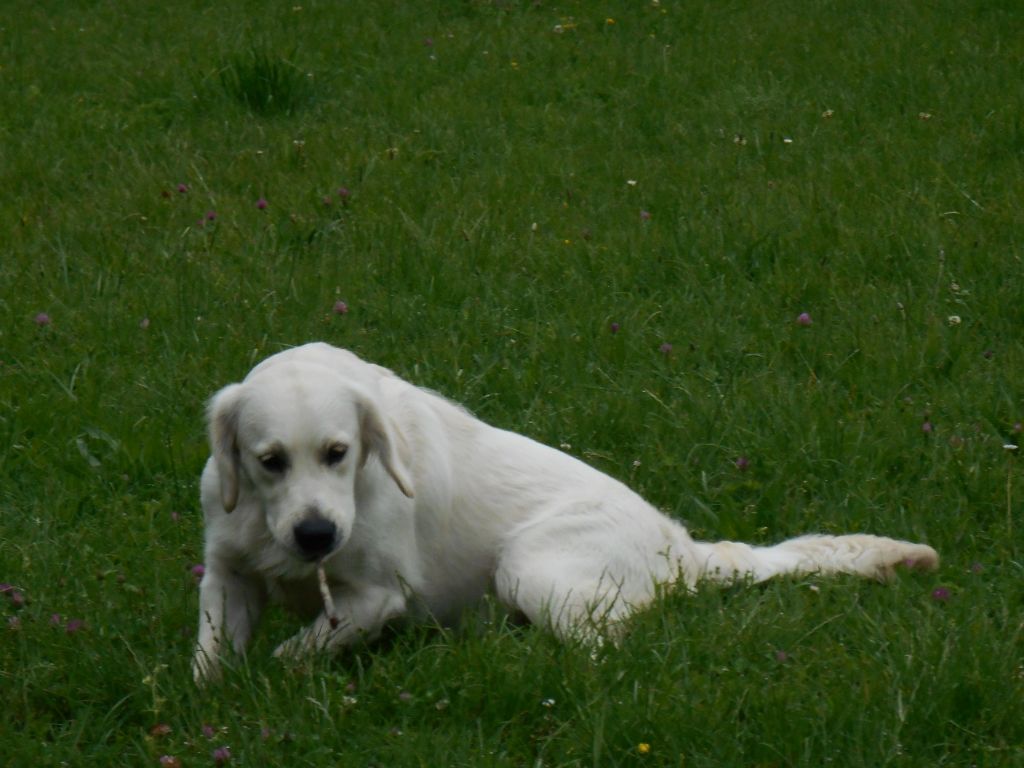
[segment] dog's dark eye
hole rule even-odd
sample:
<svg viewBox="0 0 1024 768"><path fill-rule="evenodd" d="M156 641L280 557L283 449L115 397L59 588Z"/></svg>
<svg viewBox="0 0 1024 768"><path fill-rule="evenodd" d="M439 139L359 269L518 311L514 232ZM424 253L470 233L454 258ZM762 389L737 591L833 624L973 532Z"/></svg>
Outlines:
<svg viewBox="0 0 1024 768"><path fill-rule="evenodd" d="M269 453L259 456L259 461L262 467L271 474L283 474L287 468L287 461L283 454L277 453Z"/></svg>
<svg viewBox="0 0 1024 768"><path fill-rule="evenodd" d="M347 453L347 446L340 444L335 444L328 447L325 453L325 463L329 466L334 466L340 463L345 457Z"/></svg>

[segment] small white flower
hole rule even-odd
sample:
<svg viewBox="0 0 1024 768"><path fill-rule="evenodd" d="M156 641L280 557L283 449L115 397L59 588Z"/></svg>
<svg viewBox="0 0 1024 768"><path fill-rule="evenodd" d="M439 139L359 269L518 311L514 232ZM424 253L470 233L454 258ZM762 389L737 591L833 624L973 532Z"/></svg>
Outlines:
<svg viewBox="0 0 1024 768"><path fill-rule="evenodd" d="M626 182L628 186L633 187L637 186L638 182L634 179L630 179Z"/></svg>
<svg viewBox="0 0 1024 768"><path fill-rule="evenodd" d="M793 139L789 137L783 137L783 139L782 140L784 144L791 144L793 143Z"/></svg>
<svg viewBox="0 0 1024 768"><path fill-rule="evenodd" d="M547 698L541 701L541 705L546 708L552 708L556 703L553 698Z"/></svg>
<svg viewBox="0 0 1024 768"><path fill-rule="evenodd" d="M948 322L950 326L956 326L960 325L962 321L960 315L952 315L948 317Z"/></svg>
<svg viewBox="0 0 1024 768"><path fill-rule="evenodd" d="M1019 446L1015 444L1008 443L1003 445L1003 449L1009 452L1018 451Z"/></svg>

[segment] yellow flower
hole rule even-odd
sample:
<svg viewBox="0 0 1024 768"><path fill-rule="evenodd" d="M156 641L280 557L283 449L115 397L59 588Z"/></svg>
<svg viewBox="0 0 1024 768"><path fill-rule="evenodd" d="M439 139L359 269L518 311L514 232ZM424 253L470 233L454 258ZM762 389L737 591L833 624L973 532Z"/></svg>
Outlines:
<svg viewBox="0 0 1024 768"><path fill-rule="evenodd" d="M642 742L637 745L637 750L639 754L644 755L648 754L651 749L650 743Z"/></svg>
<svg viewBox="0 0 1024 768"><path fill-rule="evenodd" d="M613 25L616 23L614 19L609 17L605 21L606 25Z"/></svg>

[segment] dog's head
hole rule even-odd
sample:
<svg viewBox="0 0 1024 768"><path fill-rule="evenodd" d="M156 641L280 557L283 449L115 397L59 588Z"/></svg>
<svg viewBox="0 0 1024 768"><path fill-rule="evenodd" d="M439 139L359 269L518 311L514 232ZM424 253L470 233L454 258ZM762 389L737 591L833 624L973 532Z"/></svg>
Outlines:
<svg viewBox="0 0 1024 768"><path fill-rule="evenodd" d="M356 486L358 473L367 471L366 462L375 457L400 491L411 499L413 493L407 471L401 459L398 442L402 439L370 389L338 369L337 360L283 353L256 367L242 383L228 385L213 396L208 407L209 438L218 473L223 507L229 513L237 506L241 493L253 495L265 516L267 526L275 541L296 557L310 561L322 559L342 547L350 537L356 516Z"/></svg>

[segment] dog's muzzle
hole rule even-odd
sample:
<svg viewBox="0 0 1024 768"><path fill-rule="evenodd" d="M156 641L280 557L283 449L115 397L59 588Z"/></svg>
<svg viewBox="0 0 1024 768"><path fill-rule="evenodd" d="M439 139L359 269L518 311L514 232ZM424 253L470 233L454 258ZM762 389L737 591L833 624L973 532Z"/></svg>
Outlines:
<svg viewBox="0 0 1024 768"><path fill-rule="evenodd" d="M332 522L318 515L310 517L294 526L293 533L296 544L303 557L310 561L317 560L328 554L334 549L337 539L337 526Z"/></svg>

